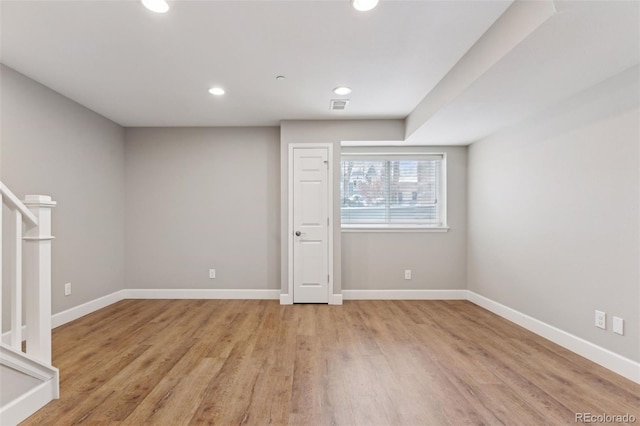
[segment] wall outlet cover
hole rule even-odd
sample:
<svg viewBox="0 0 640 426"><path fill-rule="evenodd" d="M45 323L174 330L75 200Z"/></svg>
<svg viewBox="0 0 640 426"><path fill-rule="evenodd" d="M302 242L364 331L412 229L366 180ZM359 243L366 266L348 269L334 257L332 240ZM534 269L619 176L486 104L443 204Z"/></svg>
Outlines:
<svg viewBox="0 0 640 426"><path fill-rule="evenodd" d="M595 313L595 326L599 328L607 330L606 329L606 314L605 312L596 310Z"/></svg>
<svg viewBox="0 0 640 426"><path fill-rule="evenodd" d="M624 319L619 317L614 316L613 319L613 332L620 335L624 335Z"/></svg>

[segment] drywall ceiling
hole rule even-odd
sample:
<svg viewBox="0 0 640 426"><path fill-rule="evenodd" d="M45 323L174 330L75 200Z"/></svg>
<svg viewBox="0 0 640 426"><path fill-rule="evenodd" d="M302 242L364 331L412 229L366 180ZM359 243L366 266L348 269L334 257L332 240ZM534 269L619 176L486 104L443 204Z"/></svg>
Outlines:
<svg viewBox="0 0 640 426"><path fill-rule="evenodd" d="M375 10L366 13L356 12L347 0L304 1L169 1L172 10L165 14L153 14L136 1L4 1L0 2L1 36L0 60L6 65L124 126L241 126L276 125L283 119L351 119L404 118L455 64L510 5L512 1L413 1L383 0ZM347 111L329 111L333 87L347 85L353 89ZM224 87L227 94L217 99L206 92L213 84ZM277 75L284 75L287 79L275 80Z"/></svg>
<svg viewBox="0 0 640 426"><path fill-rule="evenodd" d="M640 1L590 1L538 0L525 6L523 1L425 1L381 0L378 8L364 14L354 11L347 0L170 1L171 10L162 16L148 11L137 0L57 1L0 0L0 61L5 64L124 126L243 126L276 125L283 120L372 119L407 118L408 144L465 145L508 127L639 64L640 60ZM351 99L346 111L329 111L332 98ZM354 92L344 97L333 95L332 88L348 84ZM218 99L206 92L215 85L223 86L228 93ZM513 41L507 48L504 37Z"/></svg>
<svg viewBox="0 0 640 426"><path fill-rule="evenodd" d="M554 1L556 12L449 103L443 106L410 135L408 141L414 143L451 145L466 145L505 128L516 125L537 112L553 107L562 101L632 68L640 63L640 1ZM636 95L636 105L640 99L640 94ZM636 72L636 80L640 78Z"/></svg>

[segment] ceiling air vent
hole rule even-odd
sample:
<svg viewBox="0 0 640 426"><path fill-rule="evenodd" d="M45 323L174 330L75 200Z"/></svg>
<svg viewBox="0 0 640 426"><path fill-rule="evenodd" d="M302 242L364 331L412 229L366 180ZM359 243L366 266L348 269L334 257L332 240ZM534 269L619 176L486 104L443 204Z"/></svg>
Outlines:
<svg viewBox="0 0 640 426"><path fill-rule="evenodd" d="M330 104L330 108L331 110L340 111L345 110L350 100L346 99L332 99Z"/></svg>

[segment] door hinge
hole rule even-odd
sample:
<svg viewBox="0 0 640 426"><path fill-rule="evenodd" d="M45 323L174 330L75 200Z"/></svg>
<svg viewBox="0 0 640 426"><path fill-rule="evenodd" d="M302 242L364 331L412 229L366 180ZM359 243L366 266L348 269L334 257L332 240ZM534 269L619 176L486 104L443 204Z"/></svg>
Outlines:
<svg viewBox="0 0 640 426"><path fill-rule="evenodd" d="M327 218L327 226L329 226L329 218Z"/></svg>
<svg viewBox="0 0 640 426"><path fill-rule="evenodd" d="M327 281L329 284L330 280L330 276L328 273L327 277Z"/></svg>

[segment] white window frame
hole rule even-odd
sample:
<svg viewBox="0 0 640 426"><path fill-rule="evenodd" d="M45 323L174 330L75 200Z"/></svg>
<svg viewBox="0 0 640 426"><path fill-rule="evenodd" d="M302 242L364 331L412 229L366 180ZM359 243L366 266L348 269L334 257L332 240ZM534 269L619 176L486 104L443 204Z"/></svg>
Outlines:
<svg viewBox="0 0 640 426"><path fill-rule="evenodd" d="M417 224L341 224L341 232L447 232L449 229L448 225L447 206L447 154L444 152L417 152L413 151L409 152L401 150L395 151L377 151L363 150L350 148L347 152L344 148L341 154L341 166L343 160L348 160L350 156L355 159L368 157L375 158L386 161L393 161L395 157L413 157L417 160L435 157L441 158L441 183L438 200L442 220L440 225ZM339 195L342 198L342 188Z"/></svg>

